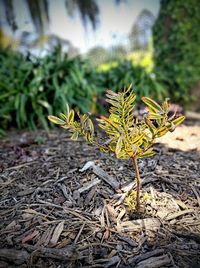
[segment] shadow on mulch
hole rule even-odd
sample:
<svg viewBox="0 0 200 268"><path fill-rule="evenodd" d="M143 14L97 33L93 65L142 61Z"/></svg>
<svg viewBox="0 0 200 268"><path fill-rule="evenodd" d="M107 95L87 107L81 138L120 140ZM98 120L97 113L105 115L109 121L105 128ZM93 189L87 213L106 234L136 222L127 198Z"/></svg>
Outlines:
<svg viewBox="0 0 200 268"><path fill-rule="evenodd" d="M136 217L128 209L126 203L126 191L136 187L133 182L134 172L130 161L116 159L112 156L103 154L89 145L81 141L75 142L70 141L68 135L60 131L55 131L47 135L41 131L36 141L34 134L30 133L14 135L1 142L0 153L0 245L0 267L140 267L200 267L200 172L199 168L200 156L199 152L195 150L186 151L176 150L166 147L162 144L156 144L157 156L139 161L142 186L142 193L149 192L150 199L146 200L144 213ZM110 179L119 182L120 188L116 189L108 183ZM79 171L88 161L92 161L92 167L83 171Z"/></svg>

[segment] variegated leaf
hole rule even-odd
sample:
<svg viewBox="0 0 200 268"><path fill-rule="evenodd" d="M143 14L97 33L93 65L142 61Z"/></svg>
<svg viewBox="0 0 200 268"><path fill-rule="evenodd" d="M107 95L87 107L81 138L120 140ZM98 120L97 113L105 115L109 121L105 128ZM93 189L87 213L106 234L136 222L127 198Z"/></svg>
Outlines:
<svg viewBox="0 0 200 268"><path fill-rule="evenodd" d="M117 142L115 152L117 156L120 152L122 148L123 141L121 136L120 136Z"/></svg>
<svg viewBox="0 0 200 268"><path fill-rule="evenodd" d="M64 121L61 119L55 116L51 115L49 115L48 118L50 121L56 124L61 125L65 125L65 121Z"/></svg>
<svg viewBox="0 0 200 268"><path fill-rule="evenodd" d="M157 112L161 112L163 111L161 106L156 102L150 98L148 97L142 97L142 101L147 105L150 110L151 111L157 113Z"/></svg>

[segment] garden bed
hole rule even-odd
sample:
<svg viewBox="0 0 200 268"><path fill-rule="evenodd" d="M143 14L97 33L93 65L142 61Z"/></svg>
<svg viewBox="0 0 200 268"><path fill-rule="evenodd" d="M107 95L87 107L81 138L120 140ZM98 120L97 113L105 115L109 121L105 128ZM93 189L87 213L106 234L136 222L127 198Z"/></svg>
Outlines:
<svg viewBox="0 0 200 268"><path fill-rule="evenodd" d="M0 267L135 267L139 268L146 267L152 268L161 267L200 267L200 130L199 121L189 122L177 128L173 134L168 134L155 147L158 155L139 161L142 186L142 193L148 192L150 196L140 214L129 211L126 202L126 194L131 188L135 188L133 167L131 161L117 159L111 155L106 155L81 140L73 143L69 138L68 133L63 130L51 131L48 135L41 131L37 133L22 133L10 132L7 138L0 142L0 232Z"/></svg>

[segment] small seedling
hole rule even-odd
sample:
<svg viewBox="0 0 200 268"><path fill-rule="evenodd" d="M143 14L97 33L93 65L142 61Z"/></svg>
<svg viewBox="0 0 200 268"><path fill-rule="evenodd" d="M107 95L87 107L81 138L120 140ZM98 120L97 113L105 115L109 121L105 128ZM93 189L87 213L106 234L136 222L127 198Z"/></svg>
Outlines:
<svg viewBox="0 0 200 268"><path fill-rule="evenodd" d="M183 116L176 117L176 111L172 116L168 117L169 107L168 100L165 100L161 106L149 97L143 97L142 100L146 105L148 109L147 113L143 115L142 119L135 118L133 111L134 111L136 95L135 95L130 86L130 87L122 92L116 93L108 89L106 96L106 100L111 106L109 110L109 117L102 116L97 120L99 123L99 127L105 131L106 139L104 143L95 133L93 123L88 114L81 115L77 113L79 120L75 120L75 111L68 108L67 114L60 113L60 118L51 115L47 118L52 122L68 130L72 133L71 140L77 140L78 136L81 135L85 137L85 140L98 147L102 151L106 153L115 153L117 158L132 159L135 173L137 187L136 194L136 209L140 210L140 177L138 165L138 158L141 158L151 156L155 154L152 147L155 139L164 135L169 131L174 131L175 127L181 123L186 118Z"/></svg>
<svg viewBox="0 0 200 268"><path fill-rule="evenodd" d="M130 211L135 210L136 208L136 201L135 203L137 196L137 192L133 191L132 190L128 196L127 196L126 200L126 204L127 204ZM148 203L146 202L152 199L152 196L146 192L145 192L143 196L140 198L140 202L141 200L143 204L144 204Z"/></svg>

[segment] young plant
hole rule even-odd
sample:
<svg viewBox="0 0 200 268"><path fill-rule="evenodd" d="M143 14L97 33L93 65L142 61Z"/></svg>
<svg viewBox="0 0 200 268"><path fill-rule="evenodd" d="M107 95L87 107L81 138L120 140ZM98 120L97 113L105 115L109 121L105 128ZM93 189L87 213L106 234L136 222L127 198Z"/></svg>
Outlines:
<svg viewBox="0 0 200 268"><path fill-rule="evenodd" d="M174 131L175 127L181 123L186 118L183 116L176 117L176 111L172 116L168 117L169 107L168 99L161 106L153 100L147 97L143 97L142 100L147 106L148 112L144 114L142 119L135 118L133 111L134 109L136 96L130 86L128 89L118 93L108 90L106 95L107 99L106 100L111 106L109 110L109 117L101 116L101 118L96 120L99 122L99 127L103 129L107 138L105 142L102 142L95 133L93 123L88 114L81 115L77 113L79 120L75 120L75 115L74 110L68 110L67 115L61 113L59 118L52 115L48 116L48 119L52 122L59 125L64 128L69 130L72 134L71 139L76 141L79 135L84 136L87 141L96 146L102 151L107 153L111 152L115 154L117 158L132 159L135 173L137 189L136 194L136 209L140 210L140 177L138 165L138 158L141 158L151 156L155 154L152 146L156 138L161 137L169 131Z"/></svg>

